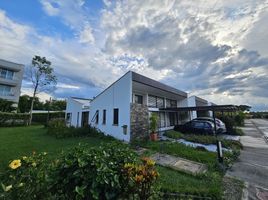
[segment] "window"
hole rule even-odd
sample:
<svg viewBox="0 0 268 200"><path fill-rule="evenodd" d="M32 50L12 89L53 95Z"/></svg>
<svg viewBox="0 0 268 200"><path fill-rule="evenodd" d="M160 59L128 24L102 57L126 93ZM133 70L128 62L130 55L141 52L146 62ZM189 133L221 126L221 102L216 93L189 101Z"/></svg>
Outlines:
<svg viewBox="0 0 268 200"><path fill-rule="evenodd" d="M159 112L159 124L160 128L162 128L166 126L165 116L165 112Z"/></svg>
<svg viewBox="0 0 268 200"><path fill-rule="evenodd" d="M79 112L77 112L77 122L76 127L80 126L79 125Z"/></svg>
<svg viewBox="0 0 268 200"><path fill-rule="evenodd" d="M10 79L12 80L13 78L14 72L6 69L0 69L0 73L1 71L0 76L1 78Z"/></svg>
<svg viewBox="0 0 268 200"><path fill-rule="evenodd" d="M106 110L103 110L103 122L101 123L106 124Z"/></svg>
<svg viewBox="0 0 268 200"><path fill-rule="evenodd" d="M172 108L177 107L177 101L175 100L167 99L166 102L166 107L168 108Z"/></svg>
<svg viewBox="0 0 268 200"><path fill-rule="evenodd" d="M113 125L118 125L119 117L119 109L117 108L116 107L113 111Z"/></svg>
<svg viewBox="0 0 268 200"><path fill-rule="evenodd" d="M151 107L163 108L164 106L164 98L154 96L150 95L148 97L148 106Z"/></svg>
<svg viewBox="0 0 268 200"><path fill-rule="evenodd" d="M12 96L11 89L11 87L9 86L4 85L0 85L0 95L3 96Z"/></svg>
<svg viewBox="0 0 268 200"><path fill-rule="evenodd" d="M99 120L99 110L96 111L96 116L95 121L96 119L95 123L98 124Z"/></svg>
<svg viewBox="0 0 268 200"><path fill-rule="evenodd" d="M72 113L67 113L66 120L68 124L71 122Z"/></svg>
<svg viewBox="0 0 268 200"><path fill-rule="evenodd" d="M169 115L170 126L174 126L175 125L176 113L174 112L170 112Z"/></svg>
<svg viewBox="0 0 268 200"><path fill-rule="evenodd" d="M139 104L143 104L143 96L141 95L135 95L135 103Z"/></svg>

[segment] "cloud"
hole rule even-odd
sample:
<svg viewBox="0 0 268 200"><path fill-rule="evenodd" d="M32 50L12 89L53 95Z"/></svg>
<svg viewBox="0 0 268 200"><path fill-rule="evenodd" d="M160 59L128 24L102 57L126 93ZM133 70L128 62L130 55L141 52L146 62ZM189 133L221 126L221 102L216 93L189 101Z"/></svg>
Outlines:
<svg viewBox="0 0 268 200"><path fill-rule="evenodd" d="M29 64L34 54L46 56L52 63L59 78L59 86L54 95L59 97L80 95L84 97L93 96L113 82L127 71L132 70L180 89L205 98L220 104L232 103L237 104L246 103L259 107L267 102L268 53L266 45L267 39L268 0L236 0L232 1L206 0L197 1L179 0L169 0L165 1L157 0L139 1L135 0L123 1L103 1L104 6L99 12L97 22L93 23L95 19L84 1L72 1L40 0L43 9L47 15L60 20L74 32L74 38L63 39L59 36L50 37L37 33L35 28L12 20L2 11L0 11L0 54L4 58Z"/></svg>
<svg viewBox="0 0 268 200"><path fill-rule="evenodd" d="M259 54L258 49L250 48L248 50L244 44L251 32L256 29L255 24L257 22L265 26L265 20L268 20L268 15L263 15L268 12L268 1L243 1L237 0L230 3L222 1L172 1L147 1L139 2L135 1L121 2L117 2L115 8L103 10L102 21L103 28L109 30L106 35L107 39L106 41L105 50L108 54L119 57L123 54L125 54L142 59L145 67L153 69L157 72L165 70L169 73L159 79L178 88L200 95L204 95L220 103L223 99L229 103L238 103L237 99L246 97L253 99L263 99L263 97L268 97L267 89L263 88L263 83L267 83L268 67L268 54ZM263 75L259 75L259 71L263 71ZM253 41L249 44L254 45Z"/></svg>
<svg viewBox="0 0 268 200"><path fill-rule="evenodd" d="M90 21L86 8L84 8L85 1L83 0L75 0L77 1L69 0L60 1L54 0L39 0L42 5L43 9L47 15L54 17L58 17L62 20L64 24L68 26L73 30L75 31L75 35L78 35L79 42L84 43L93 43L94 41L94 36L92 32L92 28L90 25Z"/></svg>

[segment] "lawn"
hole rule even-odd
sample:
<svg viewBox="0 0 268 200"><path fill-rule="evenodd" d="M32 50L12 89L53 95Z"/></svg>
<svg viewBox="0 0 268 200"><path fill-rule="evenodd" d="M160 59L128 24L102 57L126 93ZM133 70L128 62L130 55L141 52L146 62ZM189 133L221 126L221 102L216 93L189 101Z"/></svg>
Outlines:
<svg viewBox="0 0 268 200"><path fill-rule="evenodd" d="M96 146L105 141L98 138L88 137L75 137L71 138L57 139L54 137L46 134L46 129L42 126L32 126L28 127L16 127L0 128L0 172L7 167L10 160L12 160L24 155L30 155L33 151L40 152L48 152L48 156L54 157L60 153L61 151L77 145L80 143L87 144L90 146Z"/></svg>
<svg viewBox="0 0 268 200"><path fill-rule="evenodd" d="M158 151L182 157L207 164L209 168L209 172L204 175L199 176L195 176L175 171L171 169L159 166L157 168L160 174L159 183L164 191L184 193L201 195L202 196L209 196L215 199L220 198L223 193L222 180L222 174L215 169L216 160L217 158L216 153L202 151L186 146L182 144L166 142L148 142L140 145L150 149L149 151ZM79 143L87 145L90 147L98 146L103 142L109 142L109 139L102 139L94 137L76 137L57 139L51 135L47 135L46 130L43 126L31 126L29 127L0 128L0 174L7 167L10 161L22 156L31 154L33 151L38 152L48 152L48 156L51 158L55 158L62 150L66 150L79 144Z"/></svg>

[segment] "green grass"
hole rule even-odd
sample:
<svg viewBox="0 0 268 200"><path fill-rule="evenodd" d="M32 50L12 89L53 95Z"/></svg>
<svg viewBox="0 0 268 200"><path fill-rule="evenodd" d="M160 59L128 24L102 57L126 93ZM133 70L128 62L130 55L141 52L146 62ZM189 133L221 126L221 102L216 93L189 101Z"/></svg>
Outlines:
<svg viewBox="0 0 268 200"><path fill-rule="evenodd" d="M161 141L154 142L148 141L150 142L140 142L140 146L150 149L154 151L168 154L181 157L184 158L198 162L204 163L208 165L209 169L214 169L215 166L217 162L217 157L216 153L212 152L198 150L192 147L190 147L180 143L174 143L166 141L165 142Z"/></svg>
<svg viewBox="0 0 268 200"><path fill-rule="evenodd" d="M139 144L149 149L145 154L149 155L153 152L158 151L169 154L182 157L207 164L210 170L205 175L195 176L173 170L165 167L157 166L157 168L160 174L159 182L161 185L162 190L172 192L186 193L213 197L213 199L219 198L222 194L222 174L217 171L215 167L217 157L216 153L198 150L178 143L164 142L145 142ZM85 144L91 147L99 146L101 142L108 142L111 140L92 137L76 137L57 139L51 135L47 135L46 130L43 126L31 126L28 127L0 128L0 174L8 165L10 160L18 158L22 156L31 154L33 151L40 152L47 152L51 159L57 157L61 151L77 145L80 143Z"/></svg>
<svg viewBox="0 0 268 200"><path fill-rule="evenodd" d="M176 171L173 170L165 167L157 166L157 169L160 174L159 181L161 185L161 189L164 191L180 193L185 194L191 194L203 196L209 196L213 198L214 199L219 199L222 195L222 177L216 173L212 173L199 176L195 176Z"/></svg>
<svg viewBox="0 0 268 200"><path fill-rule="evenodd" d="M102 142L104 142L108 140L90 137L79 137L71 138L57 139L54 137L46 134L46 129L42 126L32 126L28 127L16 127L0 128L0 172L8 166L9 161L20 157L26 155L32 154L33 151L40 152L44 152L44 151L48 152L48 157L56 157L61 151L77 145L80 143L82 144L86 144L90 146L98 146Z"/></svg>

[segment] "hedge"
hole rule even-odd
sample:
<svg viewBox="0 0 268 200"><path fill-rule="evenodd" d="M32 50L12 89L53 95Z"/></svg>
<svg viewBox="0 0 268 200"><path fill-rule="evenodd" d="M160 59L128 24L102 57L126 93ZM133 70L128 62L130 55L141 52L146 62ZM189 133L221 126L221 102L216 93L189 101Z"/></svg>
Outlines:
<svg viewBox="0 0 268 200"><path fill-rule="evenodd" d="M33 113L32 120L33 123L37 123L46 124L48 119L48 113ZM65 112L50 112L49 115L49 120L57 118L65 118Z"/></svg>
<svg viewBox="0 0 268 200"><path fill-rule="evenodd" d="M27 125L29 124L30 114L26 113L14 113L0 112L0 127L15 126L22 126ZM48 119L48 113L33 113L32 121L33 123L37 123L46 124ZM65 117L65 113L63 112L52 112L54 113L49 113L49 120L52 119L59 118L63 118Z"/></svg>
<svg viewBox="0 0 268 200"><path fill-rule="evenodd" d="M29 114L19 113L12 113L0 112L0 125L1 127L6 126L13 126L28 125L29 120L30 116Z"/></svg>

